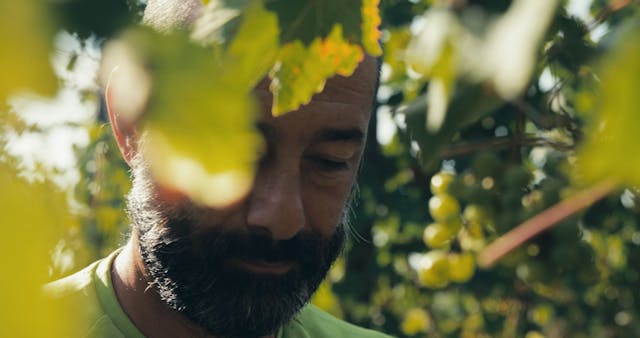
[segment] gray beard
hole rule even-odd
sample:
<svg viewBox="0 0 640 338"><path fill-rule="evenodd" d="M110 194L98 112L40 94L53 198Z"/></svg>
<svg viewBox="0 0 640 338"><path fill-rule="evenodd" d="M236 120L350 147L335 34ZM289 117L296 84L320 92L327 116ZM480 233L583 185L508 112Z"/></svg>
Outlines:
<svg viewBox="0 0 640 338"><path fill-rule="evenodd" d="M257 337L274 333L296 315L309 300L343 249L346 238L346 213L333 234L328 239L310 231L303 231L291 239L278 242L259 234L211 229L194 235L194 229L205 213L192 205L169 205L158 200L155 196L154 185L144 165L135 165L132 189L128 197L128 210L140 248L140 253L155 291L168 307L180 313L210 334L226 337ZM271 258L275 261L286 261L295 263L290 271L282 275L259 275L224 264L230 258L253 259Z"/></svg>

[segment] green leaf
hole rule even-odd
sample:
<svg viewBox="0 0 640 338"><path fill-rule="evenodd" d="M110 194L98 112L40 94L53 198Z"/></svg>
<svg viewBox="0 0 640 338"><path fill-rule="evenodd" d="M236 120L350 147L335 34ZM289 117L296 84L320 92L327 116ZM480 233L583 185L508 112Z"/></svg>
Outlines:
<svg viewBox="0 0 640 338"><path fill-rule="evenodd" d="M242 23L234 39L227 48L224 62L225 78L229 81L236 81L247 84L249 88L253 88L257 82L261 80L273 66L277 55L279 46L278 39L279 30L276 15L265 10L262 6L261 1L257 1L246 9Z"/></svg>
<svg viewBox="0 0 640 338"><path fill-rule="evenodd" d="M280 38L283 44L300 40L305 45L311 45L317 38L327 38L339 24L342 28L344 39L349 42L363 46L367 52L373 55L381 55L381 50L378 42L380 35L378 28L381 20L378 8L378 0L334 0L308 1L268 1L266 5L268 9L277 13L281 29Z"/></svg>
<svg viewBox="0 0 640 338"><path fill-rule="evenodd" d="M637 92L640 87L640 25L634 23L617 40L610 53L603 62L601 68L601 86L600 109L588 132L588 137L578 156L578 170L584 181L590 183L606 179L612 179L636 186L640 185L640 159L631 152L640 148L640 117L637 112L640 105L640 97Z"/></svg>
<svg viewBox="0 0 640 338"><path fill-rule="evenodd" d="M308 103L314 94L321 92L324 87L326 80L336 74L347 76L351 75L365 55L359 46L348 43L343 38L341 25L336 25L330 34L324 39L317 38L307 47L298 41L284 45L279 52L277 64L270 73L272 80L270 88L274 96L272 114L276 116L297 109L300 105Z"/></svg>
<svg viewBox="0 0 640 338"><path fill-rule="evenodd" d="M302 1L269 1L266 5L268 9L277 13L281 29L280 36L282 44L298 40L307 45L309 45L319 37L322 38L328 37L337 23L343 27L345 40L356 43L360 41L362 35L361 28L362 16L361 11L362 5L362 1L358 0L340 0L316 1L304 0Z"/></svg>
<svg viewBox="0 0 640 338"><path fill-rule="evenodd" d="M437 169L436 165L439 159L439 150L450 143L456 132L481 118L496 109L502 102L499 98L486 92L480 85L463 85L459 84L456 88L448 107L447 113L440 128L435 132L430 132L424 127L430 117L426 115L432 111L427 108L428 103L425 96L421 96L400 112L407 115L407 130L412 140L418 142L420 149L420 160L424 168L428 171Z"/></svg>

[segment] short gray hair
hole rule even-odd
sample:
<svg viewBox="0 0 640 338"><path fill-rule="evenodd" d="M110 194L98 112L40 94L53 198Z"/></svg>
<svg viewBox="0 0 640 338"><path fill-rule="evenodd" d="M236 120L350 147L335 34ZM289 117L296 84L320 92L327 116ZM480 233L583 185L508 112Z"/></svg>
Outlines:
<svg viewBox="0 0 640 338"><path fill-rule="evenodd" d="M200 11L202 4L200 0L148 0L144 13L143 20L143 24L151 27L161 32L167 32L178 29L187 28L197 17Z"/></svg>

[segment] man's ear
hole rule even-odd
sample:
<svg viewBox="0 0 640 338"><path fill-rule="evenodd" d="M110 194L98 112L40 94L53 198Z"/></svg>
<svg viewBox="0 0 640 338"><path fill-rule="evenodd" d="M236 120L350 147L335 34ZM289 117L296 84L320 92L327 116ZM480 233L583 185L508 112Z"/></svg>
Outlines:
<svg viewBox="0 0 640 338"><path fill-rule="evenodd" d="M138 151L138 146L136 131L136 123L130 119L126 118L123 112L118 111L118 107L122 107L122 103L117 102L122 99L115 88L117 85L117 81L112 81L112 76L105 85L104 97L108 115L113 134L116 140L117 144L124 159L131 168L132 166L132 161Z"/></svg>

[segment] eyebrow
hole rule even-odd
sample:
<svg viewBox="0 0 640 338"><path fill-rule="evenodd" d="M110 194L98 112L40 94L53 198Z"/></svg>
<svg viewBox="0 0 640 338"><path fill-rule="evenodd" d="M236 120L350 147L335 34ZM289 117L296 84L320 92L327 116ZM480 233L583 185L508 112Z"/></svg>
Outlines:
<svg viewBox="0 0 640 338"><path fill-rule="evenodd" d="M363 143L365 135L361 129L356 127L350 128L325 128L320 130L313 135L312 140L314 142L338 142L342 141L356 143ZM273 140L278 136L275 128L265 123L260 122L256 123L256 127L266 140Z"/></svg>
<svg viewBox="0 0 640 338"><path fill-rule="evenodd" d="M355 127L353 128L348 128L344 129L336 128L326 128L319 131L313 136L313 141L318 142L332 142L343 141L357 143L362 143L364 138L364 132L360 129Z"/></svg>

